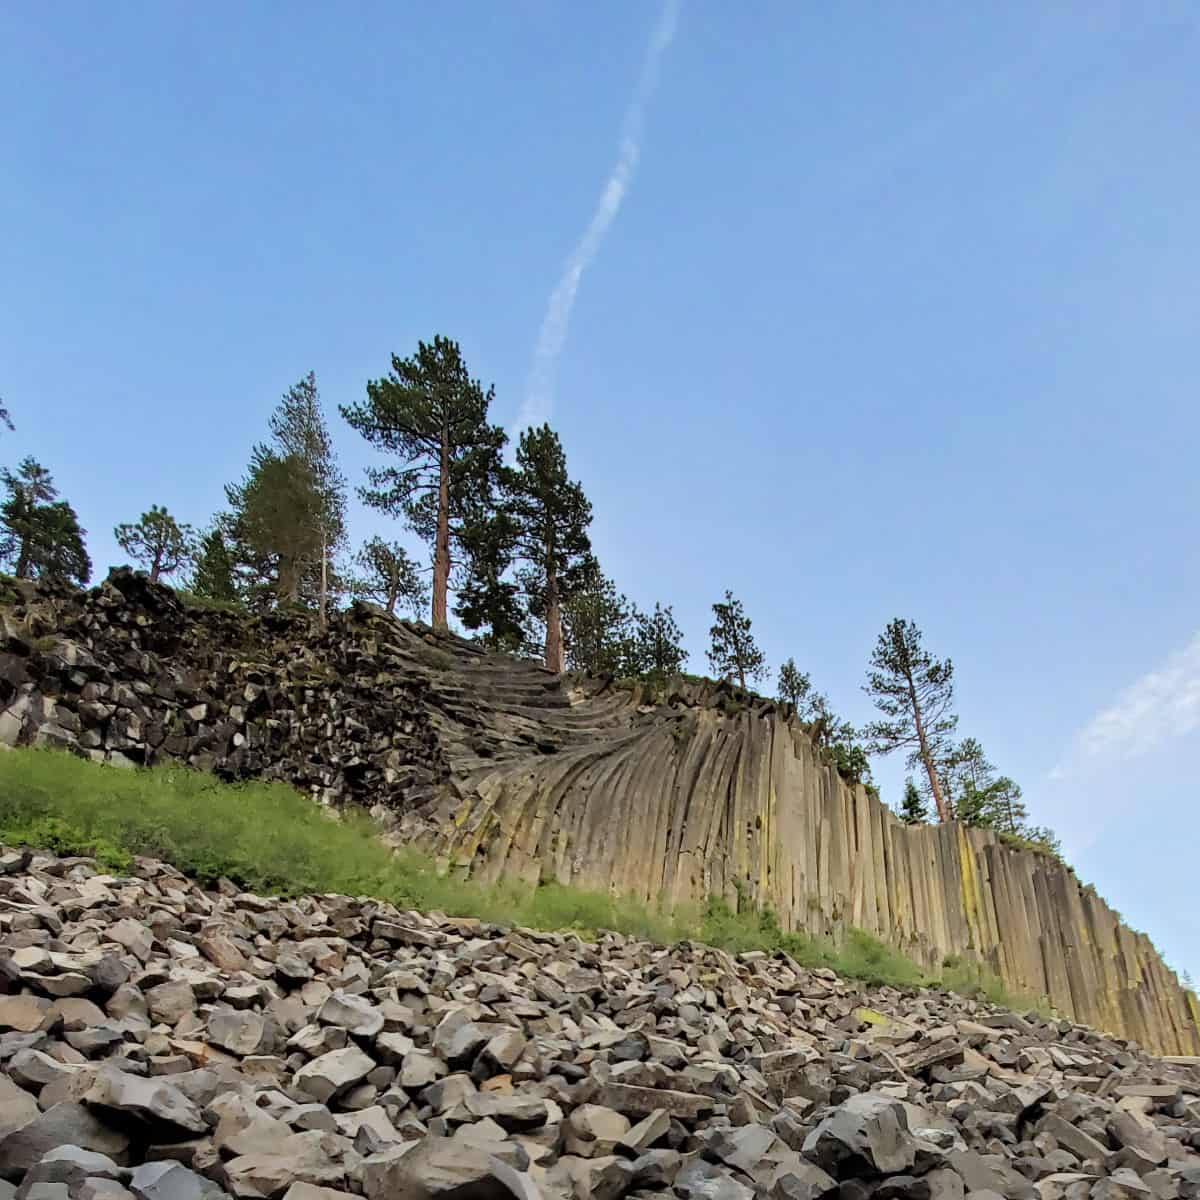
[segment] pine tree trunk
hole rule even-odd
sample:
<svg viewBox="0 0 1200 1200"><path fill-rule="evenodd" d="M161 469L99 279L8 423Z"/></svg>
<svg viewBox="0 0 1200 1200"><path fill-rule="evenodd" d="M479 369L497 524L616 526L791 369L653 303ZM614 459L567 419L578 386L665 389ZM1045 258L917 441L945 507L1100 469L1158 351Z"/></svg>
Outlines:
<svg viewBox="0 0 1200 1200"><path fill-rule="evenodd" d="M326 627L327 621L328 560L327 551L327 532L323 522L321 532L321 569L319 603L319 618L322 628Z"/></svg>
<svg viewBox="0 0 1200 1200"><path fill-rule="evenodd" d="M285 558L281 556L278 570L277 591L280 602L291 605L297 605L299 601L299 564L293 559Z"/></svg>
<svg viewBox="0 0 1200 1200"><path fill-rule="evenodd" d="M546 668L557 674L562 673L564 666L564 661L560 604L556 570L552 566L547 573L547 595L545 661Z"/></svg>
<svg viewBox="0 0 1200 1200"><path fill-rule="evenodd" d="M20 544L20 549L15 571L15 576L20 579L29 579L30 564L29 541L28 537L22 537Z"/></svg>
<svg viewBox="0 0 1200 1200"><path fill-rule="evenodd" d="M397 575L393 574L389 579L388 584L388 588L386 610L389 616L394 616L396 606L398 599L399 581Z"/></svg>
<svg viewBox="0 0 1200 1200"><path fill-rule="evenodd" d="M928 743L920 710L911 676L908 676L908 685L910 698L919 745L920 758L926 770L940 823L952 820Z"/></svg>
<svg viewBox="0 0 1200 1200"><path fill-rule="evenodd" d="M161 570L162 550L160 548L155 550L149 575L149 582L154 583L158 582Z"/></svg>
<svg viewBox="0 0 1200 1200"><path fill-rule="evenodd" d="M439 491L433 579L432 624L435 631L442 632L447 631L447 595L450 564L449 541L449 436L447 428L443 427L439 468Z"/></svg>

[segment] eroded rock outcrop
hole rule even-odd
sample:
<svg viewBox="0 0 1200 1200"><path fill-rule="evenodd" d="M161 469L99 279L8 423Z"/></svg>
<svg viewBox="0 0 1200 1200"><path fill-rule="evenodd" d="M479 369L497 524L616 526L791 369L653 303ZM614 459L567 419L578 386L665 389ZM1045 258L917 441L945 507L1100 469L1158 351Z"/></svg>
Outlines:
<svg viewBox="0 0 1200 1200"><path fill-rule="evenodd" d="M290 781L328 804L357 803L372 809L395 841L421 844L451 868L493 878L553 879L669 904L702 903L711 895L772 908L784 929L837 939L860 927L934 969L950 954L982 963L1013 991L1049 999L1058 1011L1164 1052L1200 1053L1200 1016L1152 946L1066 868L1043 855L1010 850L988 832L951 825L908 828L861 788L849 787L813 748L803 728L773 703L736 695L724 686L679 682L661 704L607 680L551 676L535 664L494 655L360 605L336 615L324 631L303 615L242 616L187 607L168 589L122 570L89 594L10 584L0 610L0 743L53 744L119 764L178 759L229 778L262 776Z"/></svg>

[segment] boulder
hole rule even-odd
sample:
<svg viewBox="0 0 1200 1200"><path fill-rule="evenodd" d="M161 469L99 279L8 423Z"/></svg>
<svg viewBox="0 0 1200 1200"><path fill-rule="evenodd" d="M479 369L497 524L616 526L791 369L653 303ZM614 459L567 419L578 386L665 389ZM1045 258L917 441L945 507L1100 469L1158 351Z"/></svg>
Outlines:
<svg viewBox="0 0 1200 1200"><path fill-rule="evenodd" d="M804 1142L803 1151L805 1156L835 1178L842 1179L866 1172L878 1174L901 1173L912 1166L916 1157L916 1143L908 1129L907 1114L902 1104L889 1096L867 1092L851 1096L820 1122Z"/></svg>
<svg viewBox="0 0 1200 1200"><path fill-rule="evenodd" d="M375 1067L375 1061L356 1046L350 1046L343 1049L328 1052L301 1067L295 1074L294 1085L321 1103L327 1103L362 1081Z"/></svg>

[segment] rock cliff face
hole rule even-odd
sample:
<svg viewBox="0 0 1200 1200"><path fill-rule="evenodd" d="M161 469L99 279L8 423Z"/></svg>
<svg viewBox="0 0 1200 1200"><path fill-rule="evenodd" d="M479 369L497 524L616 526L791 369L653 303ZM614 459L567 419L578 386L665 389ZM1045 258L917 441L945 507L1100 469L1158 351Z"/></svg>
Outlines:
<svg viewBox="0 0 1200 1200"><path fill-rule="evenodd" d="M814 751L803 729L776 705L737 696L724 687L682 685L661 705L604 680L556 678L530 663L484 654L474 647L358 606L318 631L302 616L243 617L184 608L169 590L117 571L104 586L83 595L12 586L0 611L0 740L8 744L52 743L122 764L177 758L230 778L265 776L290 780L326 802L372 807L394 840L419 843L452 868L491 878L551 879L672 904L701 903L711 895L773 908L783 928L836 939L861 927L931 968L952 955L983 964L1015 991L1048 998L1060 1012L1167 1053L1200 1053L1200 1016L1152 946L1066 868L1038 854L1010 850L989 833L951 825L909 829L861 788L850 788Z"/></svg>

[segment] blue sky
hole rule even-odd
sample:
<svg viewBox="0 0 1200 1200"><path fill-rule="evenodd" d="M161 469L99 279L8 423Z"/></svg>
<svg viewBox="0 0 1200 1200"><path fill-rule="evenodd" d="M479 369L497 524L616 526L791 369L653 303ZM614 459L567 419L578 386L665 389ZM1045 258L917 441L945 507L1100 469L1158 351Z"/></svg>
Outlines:
<svg viewBox="0 0 1200 1200"><path fill-rule="evenodd" d="M673 603L700 670L711 604L729 586L743 598L772 666L792 654L850 720L870 715L859 689L873 640L891 616L909 615L956 665L961 723L1024 788L1035 818L1059 828L1079 869L1179 967L1200 976L1195 760L1200 726L1198 377L1200 44L1194 5L1097 3L883 6L627 2L588 6L512 0L441 5L10 5L0 12L0 222L0 390L19 427L0 441L0 458L36 453L80 512L99 571L120 558L110 528L156 502L200 525L219 507L281 391L311 368L330 407L362 397L365 381L436 332L458 338L474 372L497 386L497 420L548 414L595 506L594 541L606 570L641 604ZM353 480L371 458L360 438L338 423L338 448ZM886 800L899 796L901 764L876 764ZM354 535L392 530L358 508Z"/></svg>

